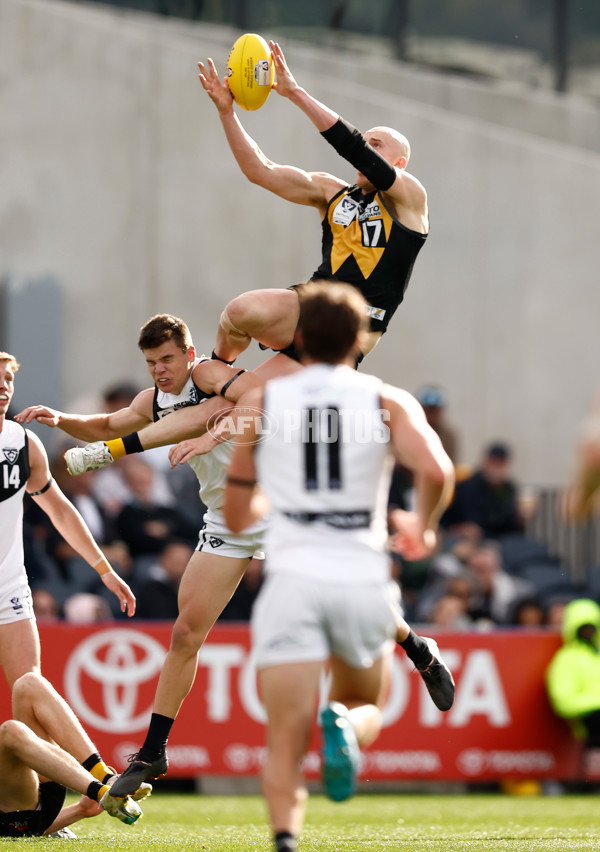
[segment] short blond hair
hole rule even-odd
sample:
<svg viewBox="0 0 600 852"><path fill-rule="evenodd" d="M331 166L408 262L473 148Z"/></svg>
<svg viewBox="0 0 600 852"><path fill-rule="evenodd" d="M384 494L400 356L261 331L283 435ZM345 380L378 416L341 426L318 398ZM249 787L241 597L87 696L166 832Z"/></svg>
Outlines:
<svg viewBox="0 0 600 852"><path fill-rule="evenodd" d="M12 368L13 372L17 372L19 368L19 364L14 356L7 352L0 351L0 362L8 362Z"/></svg>

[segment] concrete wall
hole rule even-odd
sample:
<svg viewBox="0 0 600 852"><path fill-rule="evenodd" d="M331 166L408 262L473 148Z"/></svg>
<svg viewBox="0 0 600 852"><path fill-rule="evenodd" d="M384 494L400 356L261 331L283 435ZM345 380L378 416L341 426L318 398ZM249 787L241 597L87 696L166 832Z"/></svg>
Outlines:
<svg viewBox="0 0 600 852"><path fill-rule="evenodd" d="M0 0L0 278L9 279L12 291L49 274L63 286L60 363L48 363L40 338L23 340L16 353L26 369L61 373L61 399L30 400L65 406L76 397L126 376L147 380L135 342L140 325L154 312L169 311L186 317L200 350L210 351L219 314L227 300L243 290L299 282L310 275L318 262L320 225L314 210L290 205L244 182L226 146L216 112L197 80L196 60L212 55L221 68L237 32L54 0ZM385 122L404 131L414 146L410 169L429 189L432 234L418 261L405 302L365 368L411 390L428 381L445 385L450 397L449 418L460 433L463 461L473 463L487 440L501 437L515 445L519 479L540 484L562 483L570 473L575 433L598 385L600 294L598 278L600 202L600 155L594 147L598 108L568 99L548 105L548 96L524 93L515 99L479 85L470 97L464 82L361 58L356 61L290 42L284 46L290 64L304 86L362 129ZM259 112L241 116L246 127L273 160L353 178L352 170L324 143L304 116L274 93ZM260 357L255 348L244 363L256 364Z"/></svg>

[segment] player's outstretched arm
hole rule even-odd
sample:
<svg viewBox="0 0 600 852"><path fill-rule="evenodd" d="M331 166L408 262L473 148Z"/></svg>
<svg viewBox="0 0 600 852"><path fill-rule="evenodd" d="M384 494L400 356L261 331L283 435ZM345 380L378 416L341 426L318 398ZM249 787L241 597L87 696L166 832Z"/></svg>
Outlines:
<svg viewBox="0 0 600 852"><path fill-rule="evenodd" d="M117 439L101 442L94 442L83 448L74 448L66 451L65 458L69 472L73 475L79 475L89 470L101 468L122 456L203 436L233 407L239 396L261 383L252 373L232 367L218 360L208 360L203 361L195 367L192 374L195 382L206 394L216 395L198 405L190 405L173 412L141 430ZM212 439L208 436L204 452L208 452L218 442L210 443ZM177 459L173 465L182 459Z"/></svg>
<svg viewBox="0 0 600 852"><path fill-rule="evenodd" d="M103 582L119 599L122 611L132 617L135 612L135 598L130 588L114 571L99 548L84 520L76 508L66 497L51 476L47 456L42 444L35 434L28 431L29 447L29 456L31 472L27 485L27 491L48 516L57 530L71 546L100 576Z"/></svg>
<svg viewBox="0 0 600 852"><path fill-rule="evenodd" d="M153 389L147 389L138 394L129 406L116 412L87 415L62 412L43 405L35 405L26 408L15 416L15 420L26 426L34 420L42 424L53 428L57 427L73 437L83 441L110 440L141 429L152 422L152 407Z"/></svg>
<svg viewBox="0 0 600 852"><path fill-rule="evenodd" d="M198 62L200 72L199 77L203 87L217 108L229 146L242 172L248 180L292 202L316 207L323 210L331 196L346 184L342 181L325 173L310 173L293 166L277 164L269 159L250 135L245 131L234 110L233 99L225 78L220 80L214 61L209 58L206 63Z"/></svg>
<svg viewBox="0 0 600 852"><path fill-rule="evenodd" d="M93 817L103 813L103 808L99 803L89 798L85 795L82 795L78 802L63 807L52 824L48 828L45 832L45 835L50 835L83 819Z"/></svg>

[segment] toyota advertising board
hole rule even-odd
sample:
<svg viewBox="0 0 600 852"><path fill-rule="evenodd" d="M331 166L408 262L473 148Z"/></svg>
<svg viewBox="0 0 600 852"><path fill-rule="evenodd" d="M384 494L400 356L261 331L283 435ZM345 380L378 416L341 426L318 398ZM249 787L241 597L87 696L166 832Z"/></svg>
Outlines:
<svg viewBox="0 0 600 852"><path fill-rule="evenodd" d="M554 717L545 694L542 674L561 640L554 632L518 630L487 633L448 633L435 637L456 679L456 700L451 710L443 714L434 707L417 672L400 648L395 653L391 689L383 715L383 729L379 738L363 755L361 778L377 780L459 780L475 782L501 778L565 778L577 776L582 753L563 722ZM140 747L150 716L158 675L169 645L171 624L160 622L120 622L114 626L40 625L43 671L67 699L109 763L122 770L128 755ZM265 714L259 698L247 625L216 625L201 651L196 682L179 715L169 740L170 778L209 775L254 775L260 770L265 748ZM319 774L318 734L316 730L305 765L308 776ZM7 688L1 692L3 719L11 714ZM322 700L326 697L327 679L322 682Z"/></svg>

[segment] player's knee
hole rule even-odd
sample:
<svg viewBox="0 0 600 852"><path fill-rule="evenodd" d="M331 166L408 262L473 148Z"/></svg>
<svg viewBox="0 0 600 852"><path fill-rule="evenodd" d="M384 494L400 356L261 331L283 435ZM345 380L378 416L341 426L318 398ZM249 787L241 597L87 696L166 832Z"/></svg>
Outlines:
<svg viewBox="0 0 600 852"><path fill-rule="evenodd" d="M246 336L247 334L247 326L256 320L256 311L250 298L248 293L244 293L232 300L225 308L221 316L221 326L230 334Z"/></svg>
<svg viewBox="0 0 600 852"><path fill-rule="evenodd" d="M22 741L26 738L28 730L24 724L14 719L4 721L0 726L0 747L13 749Z"/></svg>
<svg viewBox="0 0 600 852"><path fill-rule="evenodd" d="M172 632L170 648L172 652L190 655L197 653L206 638L206 632L199 630L196 625L186 618L184 614L180 614L175 623Z"/></svg>
<svg viewBox="0 0 600 852"><path fill-rule="evenodd" d="M30 671L20 676L14 683L12 690L13 703L19 701L31 699L42 692L45 684L45 680L39 672Z"/></svg>

